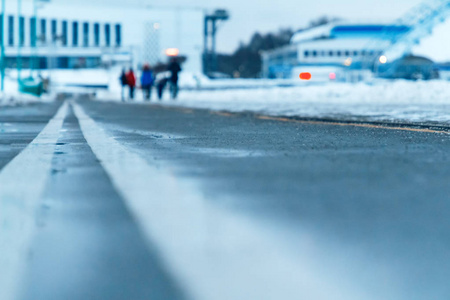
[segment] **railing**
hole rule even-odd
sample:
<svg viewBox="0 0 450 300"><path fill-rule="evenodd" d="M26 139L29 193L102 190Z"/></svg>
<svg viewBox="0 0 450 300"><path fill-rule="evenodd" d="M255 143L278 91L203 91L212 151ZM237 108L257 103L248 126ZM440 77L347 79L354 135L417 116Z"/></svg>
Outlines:
<svg viewBox="0 0 450 300"><path fill-rule="evenodd" d="M362 63L363 69L371 69L381 75L388 75L393 72L398 61L410 53L413 47L419 43L421 39L431 34L432 30L436 25L444 22L450 14L450 0L429 0L420 4L412 9L394 23L393 26L386 26L381 35L377 38L370 41L365 48L366 53L377 49L378 55L371 56L367 56ZM395 26L406 26L410 29L403 32L394 32ZM391 41L384 47L380 47L380 39ZM379 65L383 65L382 69Z"/></svg>

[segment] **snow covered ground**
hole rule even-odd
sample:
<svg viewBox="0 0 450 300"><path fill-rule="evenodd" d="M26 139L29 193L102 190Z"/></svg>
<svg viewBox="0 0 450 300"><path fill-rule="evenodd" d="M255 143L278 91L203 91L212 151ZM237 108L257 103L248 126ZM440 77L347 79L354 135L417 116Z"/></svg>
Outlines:
<svg viewBox="0 0 450 300"><path fill-rule="evenodd" d="M377 121L427 123L438 123L450 126L450 82L441 80L416 82L400 80L394 81L377 80L371 83L336 83L308 85L289 87L275 87L244 89L198 90L185 90L180 92L180 98L176 101L169 100L167 91L162 105L209 109L236 112L249 111L262 114L278 116L293 116L309 118L330 118L344 120ZM98 99L105 101L119 101L121 91L117 88L98 94ZM142 102L142 94L138 92L137 102ZM152 99L156 97L155 92Z"/></svg>
<svg viewBox="0 0 450 300"><path fill-rule="evenodd" d="M0 92L0 106L11 106L22 105L30 103L34 103L46 101L46 102L51 101L55 98L51 95L44 95L40 98L32 95L20 93L18 90L18 84L16 79L5 78L5 89L3 93Z"/></svg>
<svg viewBox="0 0 450 300"><path fill-rule="evenodd" d="M297 80L286 81L280 80L210 80L203 76L183 72L180 79L181 92L178 101L170 100L167 90L162 105L178 106L236 112L249 111L272 116L292 116L308 118L329 118L341 120L435 123L450 125L450 81L441 80L416 82L401 80L392 81L382 80L374 80L369 83L314 83ZM118 80L120 69L109 70L56 70L41 73L45 77L50 76L55 92L96 92L98 100L109 101L120 101L121 88ZM6 84L6 92L0 96L0 105L15 105L37 101L51 101L52 96L44 95L42 99L17 93L17 83L14 79L14 71L10 71ZM137 102L143 102L142 93L137 91ZM109 89L83 87L84 85L109 87ZM153 91L153 100L157 92Z"/></svg>

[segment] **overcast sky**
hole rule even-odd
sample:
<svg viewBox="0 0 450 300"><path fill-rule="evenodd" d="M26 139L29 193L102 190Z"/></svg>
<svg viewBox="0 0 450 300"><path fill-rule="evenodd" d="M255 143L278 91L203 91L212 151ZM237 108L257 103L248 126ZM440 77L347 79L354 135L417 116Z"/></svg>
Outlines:
<svg viewBox="0 0 450 300"><path fill-rule="evenodd" d="M120 5L147 4L151 5L201 7L209 9L224 8L230 10L231 18L220 30L218 37L218 49L223 52L231 52L237 47L240 41L247 41L256 30L263 33L289 27L297 29L307 24L313 19L323 15L340 17L352 20L362 20L387 21L396 19L423 0L312 0L308 1L304 0L161 0L157 1L153 0L76 0L80 5L84 3L111 4ZM53 2L74 4L73 0L52 0Z"/></svg>

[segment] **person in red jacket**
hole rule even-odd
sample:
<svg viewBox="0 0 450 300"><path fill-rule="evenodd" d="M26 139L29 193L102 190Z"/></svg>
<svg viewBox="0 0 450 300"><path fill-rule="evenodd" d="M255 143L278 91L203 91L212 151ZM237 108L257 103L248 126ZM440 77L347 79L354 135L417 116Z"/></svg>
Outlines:
<svg viewBox="0 0 450 300"><path fill-rule="evenodd" d="M127 84L129 88L129 93L130 99L134 99L134 94L136 86L136 77L134 72L132 68L129 68L131 69L127 72L126 77Z"/></svg>

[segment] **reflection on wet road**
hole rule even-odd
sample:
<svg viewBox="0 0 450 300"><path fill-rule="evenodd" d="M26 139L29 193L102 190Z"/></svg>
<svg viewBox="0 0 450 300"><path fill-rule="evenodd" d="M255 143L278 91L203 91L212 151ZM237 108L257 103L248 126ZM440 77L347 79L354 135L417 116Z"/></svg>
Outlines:
<svg viewBox="0 0 450 300"><path fill-rule="evenodd" d="M99 103L80 99L67 102L68 107L54 141L46 138L52 148L49 163L39 168L49 177L41 183L42 193L30 198L34 204L18 218L35 224L21 247L25 264L9 264L10 272L20 279L20 288L1 299L197 299L201 300L262 299L444 299L450 292L447 282L450 272L448 208L450 191L450 136L442 133L400 130L373 126L344 126L330 123L292 122L243 114L213 114L208 111L170 108L153 105ZM56 112L58 105L25 108L36 122L32 125L13 118L19 111L14 109L0 116L1 145L2 172L20 179L20 172L9 171L12 158L36 166L34 160L20 155L28 144L39 134ZM3 225L2 231L20 235L21 231ZM33 145L35 151L48 151L43 146ZM11 207L6 199L1 199L2 207ZM5 186L0 186L1 195L5 195ZM5 147L14 144L24 145L20 147ZM15 290L10 281L9 291ZM12 251L3 245L1 250Z"/></svg>

